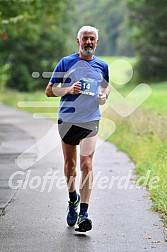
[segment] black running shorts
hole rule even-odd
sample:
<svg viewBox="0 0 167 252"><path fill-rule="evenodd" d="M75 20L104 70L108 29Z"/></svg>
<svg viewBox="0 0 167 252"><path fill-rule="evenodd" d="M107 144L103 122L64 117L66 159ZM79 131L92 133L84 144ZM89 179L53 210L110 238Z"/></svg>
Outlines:
<svg viewBox="0 0 167 252"><path fill-rule="evenodd" d="M98 120L84 123L75 123L63 122L60 118L58 121L58 127L60 136L64 143L72 145L79 145L80 141L85 138L90 137L97 135L99 127L99 122Z"/></svg>

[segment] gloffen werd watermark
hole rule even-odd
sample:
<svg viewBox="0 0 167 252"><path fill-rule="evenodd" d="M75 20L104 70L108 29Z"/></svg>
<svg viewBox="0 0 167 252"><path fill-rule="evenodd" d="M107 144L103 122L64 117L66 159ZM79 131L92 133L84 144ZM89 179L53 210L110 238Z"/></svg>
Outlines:
<svg viewBox="0 0 167 252"><path fill-rule="evenodd" d="M116 187L118 190L135 189L146 189L147 186L150 189L156 189L160 180L159 176L151 176L151 170L147 170L145 176L140 176L134 181L132 180L133 170L129 170L127 175L121 176L111 176L103 175L103 171L94 172L90 171L87 175L84 180L80 182L80 189L82 189L85 184L92 190L92 187L96 187L101 190L107 189L111 190ZM32 169L27 171L17 171L12 174L9 179L8 184L10 188L15 190L19 189L23 189L40 190L40 192L51 192L55 188L61 190L65 188L70 188L72 183L75 178L71 176L67 183L67 181L65 176L61 174L60 170L46 172L42 177L38 176L32 176ZM19 180L18 178L19 175Z"/></svg>

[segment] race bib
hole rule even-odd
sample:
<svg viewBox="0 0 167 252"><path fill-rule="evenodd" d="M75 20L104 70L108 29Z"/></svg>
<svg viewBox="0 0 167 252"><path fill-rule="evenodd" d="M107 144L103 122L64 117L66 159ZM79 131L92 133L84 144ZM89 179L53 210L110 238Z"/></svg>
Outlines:
<svg viewBox="0 0 167 252"><path fill-rule="evenodd" d="M97 90L97 81L93 80L95 79L85 78L83 78L78 81L81 82L81 89L80 93L88 95L94 96Z"/></svg>

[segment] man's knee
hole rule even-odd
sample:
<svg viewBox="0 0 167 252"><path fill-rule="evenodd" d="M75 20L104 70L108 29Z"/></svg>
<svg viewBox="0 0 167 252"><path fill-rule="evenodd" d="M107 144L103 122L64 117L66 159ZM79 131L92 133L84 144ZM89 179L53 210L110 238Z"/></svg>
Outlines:
<svg viewBox="0 0 167 252"><path fill-rule="evenodd" d="M66 174L76 173L76 162L73 160L66 160L65 163L65 168Z"/></svg>
<svg viewBox="0 0 167 252"><path fill-rule="evenodd" d="M81 171L86 171L84 172L88 171L86 172L92 171L92 158L88 157L84 157L81 162Z"/></svg>

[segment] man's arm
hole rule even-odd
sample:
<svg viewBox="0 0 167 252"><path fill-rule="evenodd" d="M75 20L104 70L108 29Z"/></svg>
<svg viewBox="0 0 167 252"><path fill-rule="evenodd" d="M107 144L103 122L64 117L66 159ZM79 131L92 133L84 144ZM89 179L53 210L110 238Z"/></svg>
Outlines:
<svg viewBox="0 0 167 252"><path fill-rule="evenodd" d="M67 94L78 94L80 92L81 88L81 83L79 82L75 82L72 86L68 87L61 88L61 87L54 86L54 84L50 82L49 82L45 90L45 92L46 96L51 97L59 97L63 96Z"/></svg>
<svg viewBox="0 0 167 252"><path fill-rule="evenodd" d="M47 97L56 97L56 96L53 92L53 84L50 82L49 82L45 90L45 93Z"/></svg>

